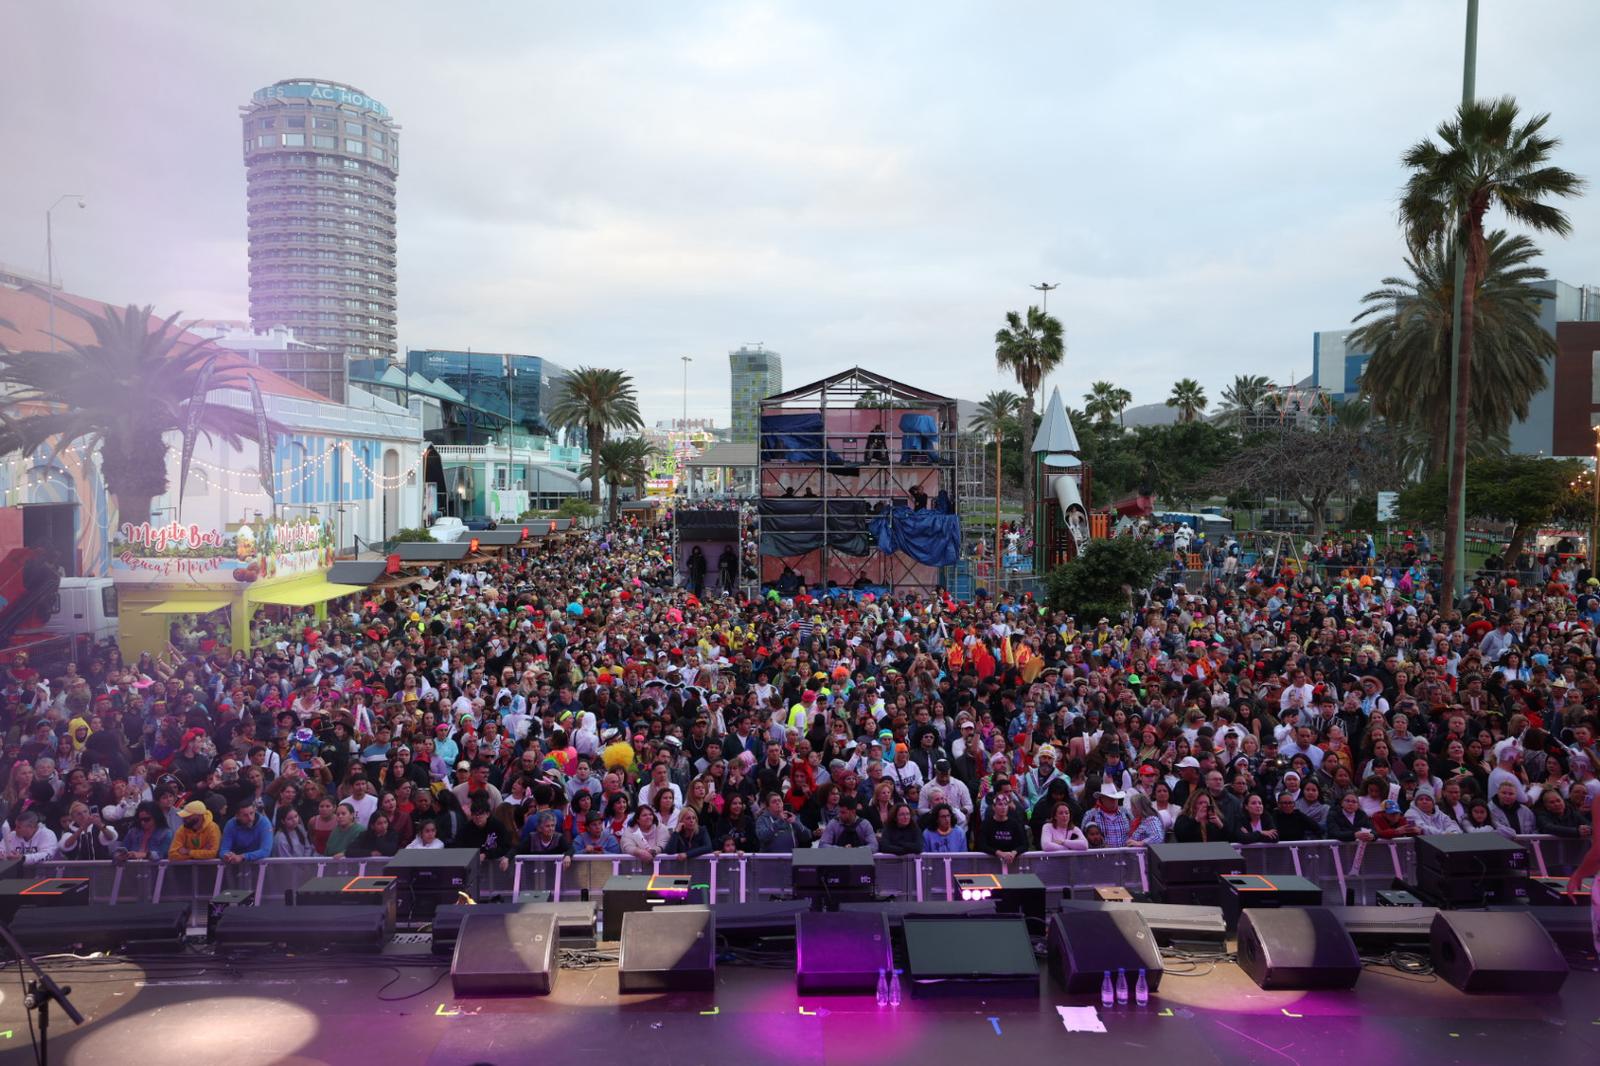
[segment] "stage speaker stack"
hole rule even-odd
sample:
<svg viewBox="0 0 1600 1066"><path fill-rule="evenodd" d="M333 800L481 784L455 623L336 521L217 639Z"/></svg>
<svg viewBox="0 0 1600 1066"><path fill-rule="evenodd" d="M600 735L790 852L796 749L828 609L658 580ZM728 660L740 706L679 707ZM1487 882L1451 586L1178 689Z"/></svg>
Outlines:
<svg viewBox="0 0 1600 1066"><path fill-rule="evenodd" d="M559 903L525 901L520 903L503 902L441 906L436 910L432 924L432 952L437 955L452 955L466 918L475 914L495 915L548 913L556 915L561 945L570 948L593 948L596 943L596 905L592 902L575 901Z"/></svg>
<svg viewBox="0 0 1600 1066"><path fill-rule="evenodd" d="M345 950L379 952L389 938L382 909L378 907L354 907L346 905L307 905L264 904L257 906L229 907L220 915L213 940L217 946L290 948L312 951L334 948Z"/></svg>
<svg viewBox="0 0 1600 1066"><path fill-rule="evenodd" d="M400 914L413 922L430 920L438 907L454 904L464 894L474 898L478 893L479 851L472 848L416 849L408 848L400 851L385 864L384 873L396 877L397 905Z"/></svg>
<svg viewBox="0 0 1600 1066"><path fill-rule="evenodd" d="M1469 993L1552 994L1559 992L1570 970L1560 949L1545 928L1527 911L1488 912L1456 911L1436 913L1431 928L1432 959L1436 973L1458 989Z"/></svg>
<svg viewBox="0 0 1600 1066"><path fill-rule="evenodd" d="M456 995L550 995L559 969L559 919L556 913L546 910L502 913L469 913L460 926L451 963L452 986Z"/></svg>
<svg viewBox="0 0 1600 1066"><path fill-rule="evenodd" d="M1271 877L1257 874L1229 874L1220 878L1221 906L1227 928L1231 931L1237 928L1241 911L1250 908L1273 908L1295 906L1320 906L1323 901L1322 890L1317 884L1303 877L1275 875Z"/></svg>
<svg viewBox="0 0 1600 1066"><path fill-rule="evenodd" d="M953 877L962 902L994 900L996 913L1017 914L1034 919L1043 924L1046 911L1046 889L1042 880L1032 873L1000 874L958 874Z"/></svg>
<svg viewBox="0 0 1600 1066"><path fill-rule="evenodd" d="M1242 855L1227 843L1164 843L1146 848L1151 895L1155 901L1168 904L1217 906L1221 904L1222 893L1219 878L1225 875L1244 873L1244 861Z"/></svg>
<svg viewBox="0 0 1600 1066"><path fill-rule="evenodd" d="M623 994L686 991L712 991L715 983L716 932L714 912L708 906L683 905L650 910L631 911L622 916L618 970L619 990Z"/></svg>
<svg viewBox="0 0 1600 1066"><path fill-rule="evenodd" d="M1144 917L1137 909L1069 910L1052 915L1048 929L1049 969L1066 992L1073 993L1093 993L1099 991L1105 973L1125 970L1132 978L1141 970L1145 971L1148 988L1153 991L1159 986L1164 969L1156 939Z"/></svg>
<svg viewBox="0 0 1600 1066"><path fill-rule="evenodd" d="M10 922L22 907L79 907L88 904L90 896L90 879L77 877L44 878L38 877L23 877L0 881L0 921Z"/></svg>
<svg viewBox="0 0 1600 1066"><path fill-rule="evenodd" d="M931 919L907 917L903 924L907 955L907 969L913 994L920 996L957 995L1007 995L1038 996L1039 987L1038 966L1025 919L1014 917L998 917L991 919Z"/></svg>
<svg viewBox="0 0 1600 1066"><path fill-rule="evenodd" d="M1262 989L1350 989L1361 975L1362 962L1353 940L1335 914L1326 907L1246 909L1239 920L1237 963Z"/></svg>
<svg viewBox="0 0 1600 1066"><path fill-rule="evenodd" d="M1432 921L1438 912L1436 908L1418 906L1352 905L1325 908L1336 917L1361 951L1377 954L1385 954L1397 950L1409 950L1425 954L1429 949Z"/></svg>
<svg viewBox="0 0 1600 1066"><path fill-rule="evenodd" d="M801 992L847 992L874 993L879 974L894 969L888 917L883 912L852 911L826 912L806 911L795 916L797 989Z"/></svg>
<svg viewBox="0 0 1600 1066"><path fill-rule="evenodd" d="M619 875L608 878L601 893L602 919L602 935L609 940L618 939L626 913L647 911L657 906L688 903L690 891L690 878L685 875L656 874L652 875Z"/></svg>
<svg viewBox="0 0 1600 1066"><path fill-rule="evenodd" d="M1475 833L1415 837L1416 875L1415 893L1429 904L1449 909L1526 902L1529 894L1529 854L1525 847L1496 833Z"/></svg>
<svg viewBox="0 0 1600 1066"><path fill-rule="evenodd" d="M1189 944L1216 945L1225 943L1228 932L1220 907L1153 903L1064 899L1061 905L1060 912L1117 912L1127 910L1139 913L1159 945Z"/></svg>
<svg viewBox="0 0 1600 1066"><path fill-rule="evenodd" d="M286 890L285 902L293 906L316 905L345 906L367 906L379 908L385 917L386 930L392 934L396 920L397 894L397 878L391 875L311 878L297 888Z"/></svg>
<svg viewBox="0 0 1600 1066"><path fill-rule="evenodd" d="M791 863L791 883L794 896L809 899L821 909L836 910L842 901L868 901L874 898L876 886L875 860L871 851L859 848L823 847L798 849L793 852Z"/></svg>
<svg viewBox="0 0 1600 1066"><path fill-rule="evenodd" d="M75 907L25 906L19 909L10 924L11 931L24 948L35 954L104 952L110 954L130 954L154 952L176 952L182 948L191 914L190 902L164 902Z"/></svg>
<svg viewBox="0 0 1600 1066"><path fill-rule="evenodd" d="M1567 886L1570 878L1562 876L1535 876L1529 878L1529 891L1528 902L1536 906L1567 906L1590 907L1592 898L1593 878L1585 879L1576 893L1569 892Z"/></svg>

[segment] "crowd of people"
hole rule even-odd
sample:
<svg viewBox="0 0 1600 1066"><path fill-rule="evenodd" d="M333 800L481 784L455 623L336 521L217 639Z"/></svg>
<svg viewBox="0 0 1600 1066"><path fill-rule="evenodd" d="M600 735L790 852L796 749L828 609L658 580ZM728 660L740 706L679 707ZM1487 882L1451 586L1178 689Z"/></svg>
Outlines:
<svg viewBox="0 0 1600 1066"><path fill-rule="evenodd" d="M1438 604L1424 571L1230 573L1223 580L1162 584L1127 618L1079 618L1027 598L770 590L758 596L675 588L670 518L644 517L548 540L296 623L252 653L177 652L125 661L112 648L84 668L46 677L20 660L1 677L0 718L8 732L0 774L0 854L31 865L50 859L243 863L271 856L380 857L405 848L472 847L503 869L516 855L696 856L719 852L778 853L820 844L896 854L983 851L1011 864L1020 854L1191 841L1383 840L1427 834L1476 832L1592 839L1596 803L1599 581L1556 557L1541 563L1536 582L1482 580L1464 602Z"/></svg>

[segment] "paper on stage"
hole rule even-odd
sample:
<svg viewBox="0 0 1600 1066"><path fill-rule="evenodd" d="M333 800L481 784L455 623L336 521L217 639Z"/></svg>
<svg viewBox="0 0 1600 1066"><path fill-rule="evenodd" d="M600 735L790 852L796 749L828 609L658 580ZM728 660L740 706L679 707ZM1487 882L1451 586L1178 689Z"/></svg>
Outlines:
<svg viewBox="0 0 1600 1066"><path fill-rule="evenodd" d="M1066 1006L1057 1006L1056 1009L1067 1032L1105 1033L1106 1029L1098 1014L1097 1008L1091 1005L1082 1007Z"/></svg>

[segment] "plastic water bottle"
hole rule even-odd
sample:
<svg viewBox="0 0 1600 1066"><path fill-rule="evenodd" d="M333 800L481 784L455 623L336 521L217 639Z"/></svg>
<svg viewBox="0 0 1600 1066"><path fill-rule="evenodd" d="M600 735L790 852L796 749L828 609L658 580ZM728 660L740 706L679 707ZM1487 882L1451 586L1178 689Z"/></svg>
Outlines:
<svg viewBox="0 0 1600 1066"><path fill-rule="evenodd" d="M1116 1002L1120 1005L1126 1005L1129 1000L1129 987L1124 968L1118 968L1115 995Z"/></svg>
<svg viewBox="0 0 1600 1066"><path fill-rule="evenodd" d="M878 975L878 979L876 989L876 1002L879 1007L888 1006L889 994L887 976L885 970L880 968Z"/></svg>
<svg viewBox="0 0 1600 1066"><path fill-rule="evenodd" d="M1114 990L1111 972L1108 970L1104 972L1101 990L1101 1002L1103 1007L1110 1008L1114 1002Z"/></svg>
<svg viewBox="0 0 1600 1066"><path fill-rule="evenodd" d="M1148 1005L1149 997L1149 989L1147 981L1146 970L1141 968L1138 973L1135 989L1135 1001L1137 1006L1144 1007Z"/></svg>
<svg viewBox="0 0 1600 1066"><path fill-rule="evenodd" d="M891 1007L899 1007L902 1002L902 991L900 977L900 971L896 968L892 973L890 978L889 995L889 1002Z"/></svg>

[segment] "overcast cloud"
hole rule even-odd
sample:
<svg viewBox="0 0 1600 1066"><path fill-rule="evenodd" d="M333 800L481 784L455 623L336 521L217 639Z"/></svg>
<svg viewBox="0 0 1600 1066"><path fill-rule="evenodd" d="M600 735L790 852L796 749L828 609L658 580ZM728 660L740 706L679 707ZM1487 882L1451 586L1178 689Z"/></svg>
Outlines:
<svg viewBox="0 0 1600 1066"><path fill-rule="evenodd" d="M244 181L237 106L279 78L311 76L351 83L386 104L403 128L398 200L401 346L506 350L631 370L651 421L678 413L682 354L694 356L690 413L728 417L727 350L757 340L782 353L790 387L856 363L947 394L976 399L997 386L991 339L1005 310L1026 305L1031 282L1060 282L1049 303L1067 327L1068 360L1056 380L1075 404L1091 379L1112 377L1143 403L1162 401L1176 377L1197 376L1213 398L1235 373L1262 372L1282 381L1310 372L1312 330L1345 325L1363 292L1400 265L1394 214L1401 151L1449 114L1459 99L1463 3L798 3L300 3L3 3L0 33L10 40L0 82L0 261L43 273L44 209L62 192L84 193L90 208L57 215L57 268L72 291L202 317L247 317ZM1515 94L1526 110L1551 110L1563 166L1600 180L1599 3L1488 0L1480 26L1479 95ZM1600 191L1573 205L1574 238L1543 241L1550 273L1572 283L1600 283Z"/></svg>

